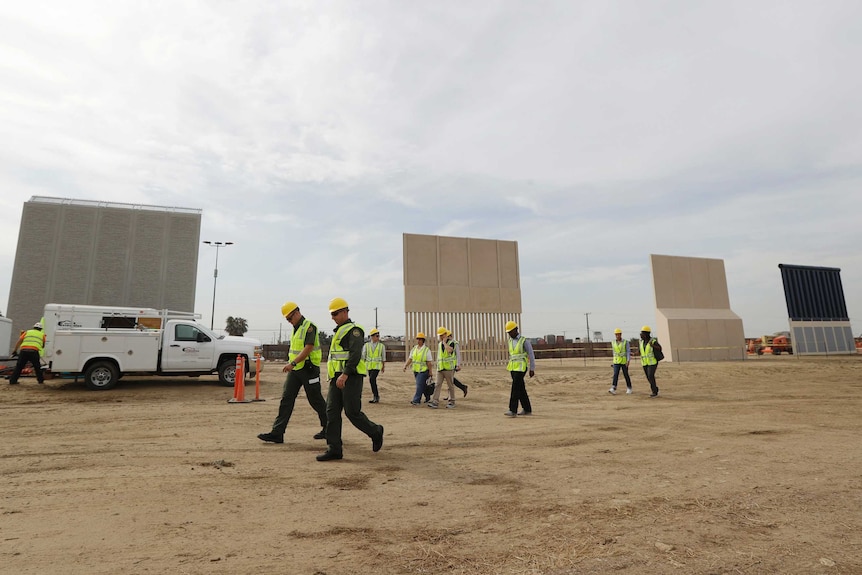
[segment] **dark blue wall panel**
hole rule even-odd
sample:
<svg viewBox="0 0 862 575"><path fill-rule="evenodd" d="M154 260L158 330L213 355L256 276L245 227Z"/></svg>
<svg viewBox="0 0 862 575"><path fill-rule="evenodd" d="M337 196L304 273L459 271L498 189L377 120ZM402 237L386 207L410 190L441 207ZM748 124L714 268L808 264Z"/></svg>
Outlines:
<svg viewBox="0 0 862 575"><path fill-rule="evenodd" d="M819 267L779 264L782 276L789 319L796 321L849 321L840 275L840 268Z"/></svg>

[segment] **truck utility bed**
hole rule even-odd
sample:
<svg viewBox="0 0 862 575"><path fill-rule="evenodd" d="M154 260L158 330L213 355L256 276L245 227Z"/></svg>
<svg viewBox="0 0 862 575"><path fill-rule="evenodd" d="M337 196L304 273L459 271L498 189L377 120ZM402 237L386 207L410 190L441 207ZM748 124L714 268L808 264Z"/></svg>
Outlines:
<svg viewBox="0 0 862 575"><path fill-rule="evenodd" d="M130 372L156 370L160 347L161 331L134 331L126 330L78 329L74 331L55 331L54 336L54 354L52 358L51 369L55 372L67 372L79 370L82 357L121 357L123 361L123 370Z"/></svg>

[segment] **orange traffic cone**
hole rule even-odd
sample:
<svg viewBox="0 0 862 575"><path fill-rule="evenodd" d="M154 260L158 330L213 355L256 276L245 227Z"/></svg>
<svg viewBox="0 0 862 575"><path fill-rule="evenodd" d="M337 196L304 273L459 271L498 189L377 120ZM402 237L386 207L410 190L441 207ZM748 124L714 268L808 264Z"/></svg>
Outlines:
<svg viewBox="0 0 862 575"><path fill-rule="evenodd" d="M234 397L227 402L231 403L246 403L252 401L244 399L244 392L245 384L244 380L245 362L245 358L241 355L237 355L235 374Z"/></svg>
<svg viewBox="0 0 862 575"><path fill-rule="evenodd" d="M256 362L255 387L255 397L253 401L257 402L266 400L260 398L260 383L261 363L261 359L258 355L255 360Z"/></svg>

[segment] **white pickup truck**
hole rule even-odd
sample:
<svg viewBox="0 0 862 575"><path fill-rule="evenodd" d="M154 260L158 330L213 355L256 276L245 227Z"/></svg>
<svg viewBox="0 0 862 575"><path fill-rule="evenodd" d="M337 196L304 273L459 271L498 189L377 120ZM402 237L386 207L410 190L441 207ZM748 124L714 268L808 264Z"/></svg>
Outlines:
<svg viewBox="0 0 862 575"><path fill-rule="evenodd" d="M247 373L254 374L256 369L255 359L260 355L261 345L258 340L244 337L217 335L195 321L197 314L144 308L49 304L44 309L45 347L44 360L52 373L78 376L82 374L86 385L91 390L107 390L116 386L120 378L126 374L169 376L197 376L217 373L222 385L234 385L237 355L245 357Z"/></svg>

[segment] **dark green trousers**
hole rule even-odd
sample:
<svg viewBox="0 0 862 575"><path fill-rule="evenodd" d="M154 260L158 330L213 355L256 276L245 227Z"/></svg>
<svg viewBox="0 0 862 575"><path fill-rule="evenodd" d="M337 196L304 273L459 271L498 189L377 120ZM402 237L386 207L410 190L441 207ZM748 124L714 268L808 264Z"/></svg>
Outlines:
<svg viewBox="0 0 862 575"><path fill-rule="evenodd" d="M378 436L382 430L381 426L371 421L361 410L361 398L364 375L349 375L343 389L339 389L335 383L340 373L336 373L330 382L326 405L326 414L327 418L326 435L329 451L342 454L342 412L355 427L371 438Z"/></svg>
<svg viewBox="0 0 862 575"><path fill-rule="evenodd" d="M272 434L283 436L293 411L298 393L301 388L305 389L306 398L313 409L317 412L322 428L327 426L326 403L322 395L320 377L320 368L308 362L301 370L294 370L289 372L285 381L278 413L272 428Z"/></svg>

